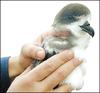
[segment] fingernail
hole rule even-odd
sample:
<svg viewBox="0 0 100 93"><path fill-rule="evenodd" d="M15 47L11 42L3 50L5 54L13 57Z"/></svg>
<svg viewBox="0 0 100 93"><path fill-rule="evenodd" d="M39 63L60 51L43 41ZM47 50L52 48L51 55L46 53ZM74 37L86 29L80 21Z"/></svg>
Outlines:
<svg viewBox="0 0 100 93"><path fill-rule="evenodd" d="M67 54L72 56L73 54L74 56L74 52L71 50L67 50Z"/></svg>
<svg viewBox="0 0 100 93"><path fill-rule="evenodd" d="M74 57L74 55L73 51L69 50L66 50L66 52L68 60L69 60Z"/></svg>
<svg viewBox="0 0 100 93"><path fill-rule="evenodd" d="M42 48L38 48L38 50L36 52L36 57L39 61L40 60L44 58L44 52Z"/></svg>
<svg viewBox="0 0 100 93"><path fill-rule="evenodd" d="M78 58L78 59L81 63L83 60L82 58Z"/></svg>
<svg viewBox="0 0 100 93"><path fill-rule="evenodd" d="M82 63L82 61L80 61L80 59L75 58L73 62L73 64L75 67Z"/></svg>

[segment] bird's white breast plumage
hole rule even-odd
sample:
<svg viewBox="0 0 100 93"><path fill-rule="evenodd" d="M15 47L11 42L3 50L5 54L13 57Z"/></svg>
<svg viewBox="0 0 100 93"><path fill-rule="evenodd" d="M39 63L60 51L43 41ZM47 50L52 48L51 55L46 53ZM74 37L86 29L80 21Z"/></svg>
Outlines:
<svg viewBox="0 0 100 93"><path fill-rule="evenodd" d="M65 37L67 38L62 37L50 36L46 37L44 41L44 46L45 50L52 54L54 50L57 54L58 53L64 50L65 49L69 49L74 51L76 57L80 58L81 60L84 59L84 54L87 47L91 38L89 34L85 32L82 32L80 28L73 24L73 26L71 26L71 30L69 31L72 31L70 35L71 36ZM84 83L83 84L83 79L85 71L85 67L84 63L85 65L84 61L80 66L75 69L63 82L64 83L70 84L71 85L73 89L79 90L81 87L82 89L82 87ZM68 27L67 25L66 27ZM68 29L70 29L69 27Z"/></svg>

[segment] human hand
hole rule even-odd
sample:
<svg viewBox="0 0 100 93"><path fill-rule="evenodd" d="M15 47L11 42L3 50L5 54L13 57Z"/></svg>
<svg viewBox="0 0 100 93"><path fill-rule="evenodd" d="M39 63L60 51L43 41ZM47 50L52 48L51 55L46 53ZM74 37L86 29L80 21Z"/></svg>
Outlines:
<svg viewBox="0 0 100 93"><path fill-rule="evenodd" d="M45 37L51 34L54 34L50 31L46 32L40 35L34 42L35 43L29 44L25 44L21 49L20 55L15 57L10 57L9 60L9 76L12 80L17 76L23 72L30 64L31 66L31 64L34 60L35 59L41 60L45 57L45 53L43 49L43 48L40 47L41 44Z"/></svg>
<svg viewBox="0 0 100 93"><path fill-rule="evenodd" d="M9 60L9 76L12 80L13 79L20 74L30 65L31 65L31 64L34 60L35 59L41 60L45 57L45 53L43 49L43 48L40 47L41 44L43 40L42 35L47 34L45 33L44 33L38 37L34 42L35 43L29 44L25 44L21 49L20 55L15 57L10 57Z"/></svg>
<svg viewBox="0 0 100 93"><path fill-rule="evenodd" d="M69 51L70 50L66 50L62 52L53 56L42 63L36 67L32 69L30 68L32 67L27 68L22 74L15 78L15 79L12 83L7 92L70 92L72 91L71 86L67 85L64 84L59 86L56 89L55 87L62 81L81 63L78 59L74 58L74 56L73 52Z"/></svg>

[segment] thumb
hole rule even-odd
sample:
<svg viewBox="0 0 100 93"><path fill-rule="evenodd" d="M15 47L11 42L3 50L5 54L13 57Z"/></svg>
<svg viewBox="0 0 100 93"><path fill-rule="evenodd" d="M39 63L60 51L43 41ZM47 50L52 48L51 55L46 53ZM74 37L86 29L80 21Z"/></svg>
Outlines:
<svg viewBox="0 0 100 93"><path fill-rule="evenodd" d="M45 57L45 53L44 49L36 45L32 44L28 44L23 46L19 57L19 62L21 66L22 64L23 68L24 68L28 67L33 61L35 59L41 60Z"/></svg>

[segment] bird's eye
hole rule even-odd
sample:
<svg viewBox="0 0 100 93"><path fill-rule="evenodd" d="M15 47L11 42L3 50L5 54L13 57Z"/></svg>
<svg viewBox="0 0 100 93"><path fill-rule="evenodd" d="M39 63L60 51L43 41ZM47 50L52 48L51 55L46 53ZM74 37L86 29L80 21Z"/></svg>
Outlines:
<svg viewBox="0 0 100 93"><path fill-rule="evenodd" d="M54 37L58 37L60 36L54 35Z"/></svg>
<svg viewBox="0 0 100 93"><path fill-rule="evenodd" d="M87 21L82 25L85 26L90 26L89 22Z"/></svg>
<svg viewBox="0 0 100 93"><path fill-rule="evenodd" d="M90 26L90 24L86 24L86 26Z"/></svg>

